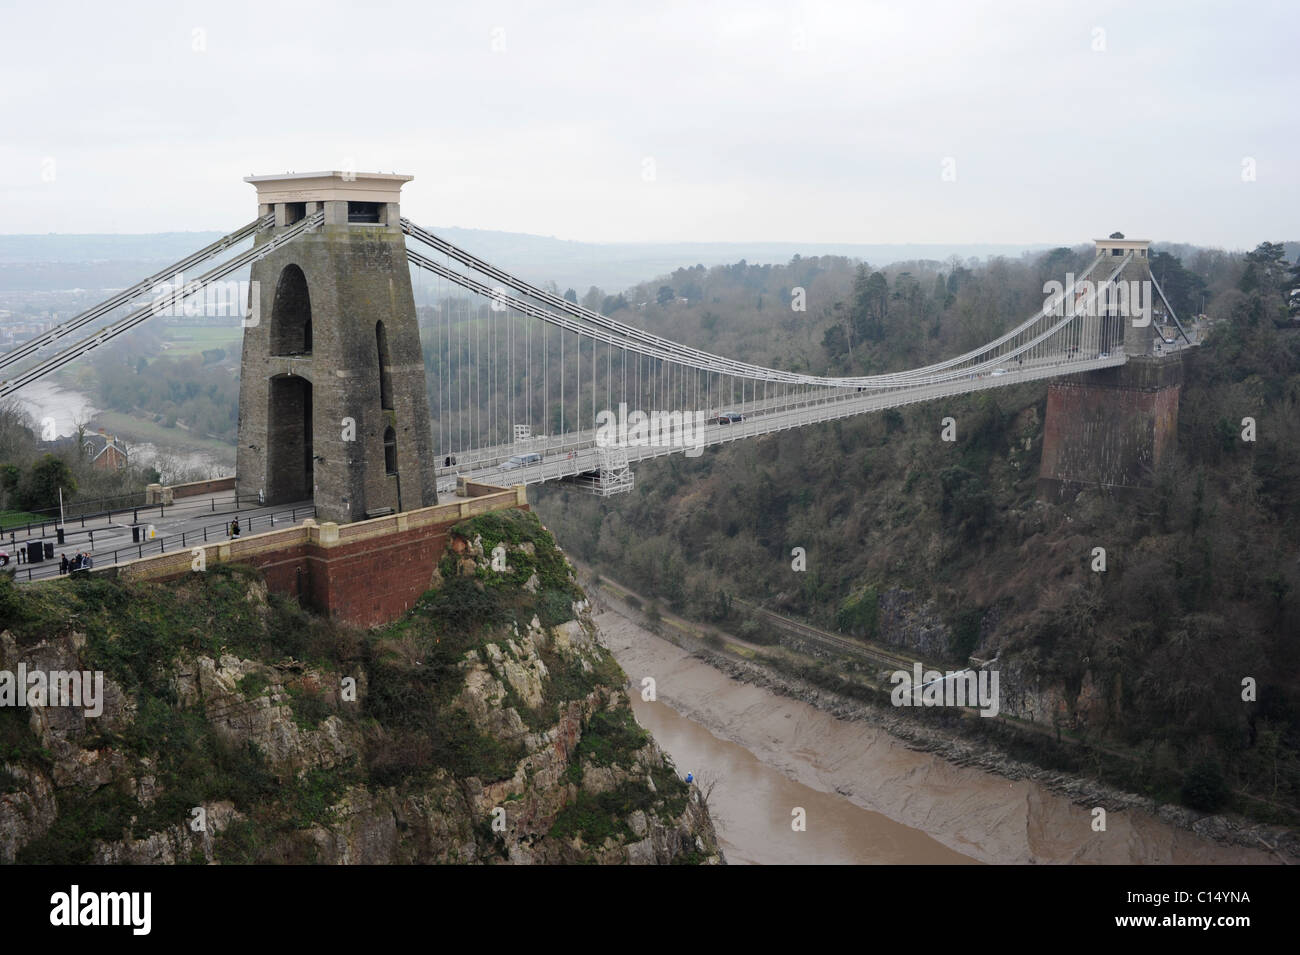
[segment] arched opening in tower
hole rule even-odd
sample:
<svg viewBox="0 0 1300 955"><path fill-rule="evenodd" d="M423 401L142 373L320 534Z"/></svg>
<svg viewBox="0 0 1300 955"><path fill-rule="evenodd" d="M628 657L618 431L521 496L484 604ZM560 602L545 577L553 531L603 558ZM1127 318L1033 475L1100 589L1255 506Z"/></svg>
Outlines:
<svg viewBox="0 0 1300 955"><path fill-rule="evenodd" d="M312 351L311 334L311 307L307 281L301 268L291 263L283 269L277 282L273 304L269 331L271 355L297 355L308 354Z"/></svg>
<svg viewBox="0 0 1300 955"><path fill-rule="evenodd" d="M268 474L267 503L284 503L305 500L314 497L313 399L311 382L300 376L280 375L270 379L268 417Z"/></svg>
<svg viewBox="0 0 1300 955"><path fill-rule="evenodd" d="M385 465L386 475L395 475L398 471L396 437L394 428L390 426L384 430L383 438Z"/></svg>
<svg viewBox="0 0 1300 955"><path fill-rule="evenodd" d="M382 320L376 323L376 338L381 404L381 410L394 410L393 402L389 352L386 330Z"/></svg>

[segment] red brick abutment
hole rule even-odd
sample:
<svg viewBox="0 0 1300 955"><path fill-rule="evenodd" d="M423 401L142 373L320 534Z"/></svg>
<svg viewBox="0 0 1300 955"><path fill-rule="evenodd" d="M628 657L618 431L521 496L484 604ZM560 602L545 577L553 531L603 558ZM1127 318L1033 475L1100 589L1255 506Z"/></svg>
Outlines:
<svg viewBox="0 0 1300 955"><path fill-rule="evenodd" d="M1055 500L1087 486L1126 490L1149 487L1161 460L1175 446L1180 392L1183 376L1182 353L1160 357L1130 357L1124 365L1056 379L1049 385L1038 491L1044 499Z"/></svg>
<svg viewBox="0 0 1300 955"><path fill-rule="evenodd" d="M523 485L505 489L468 483L463 489L468 495L434 506L348 524L306 522L292 527L144 558L104 569L103 573L127 580L172 580L221 563L240 563L261 569L271 591L288 596L321 613L355 626L370 627L389 623L408 611L431 585L434 572L444 553L449 531L458 522L483 513L510 508L529 510Z"/></svg>

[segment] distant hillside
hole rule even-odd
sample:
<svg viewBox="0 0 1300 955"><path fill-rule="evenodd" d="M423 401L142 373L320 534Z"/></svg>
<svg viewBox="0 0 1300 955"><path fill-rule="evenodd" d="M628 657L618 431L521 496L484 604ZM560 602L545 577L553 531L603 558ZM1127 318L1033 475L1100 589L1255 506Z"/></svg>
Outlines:
<svg viewBox="0 0 1300 955"><path fill-rule="evenodd" d="M954 255L963 259L1001 255L1013 257L1047 246L1036 245L800 243L796 242L588 243L534 235L450 227L432 227L437 234L535 283L553 281L562 288L573 287L581 293L593 285L615 291L685 266L730 264L743 260L756 264L788 262L795 253L804 256L838 255L859 258L878 266L904 260L945 260ZM221 234L214 231L125 235L0 235L0 291L50 291L77 288L115 288L124 286L217 240Z"/></svg>

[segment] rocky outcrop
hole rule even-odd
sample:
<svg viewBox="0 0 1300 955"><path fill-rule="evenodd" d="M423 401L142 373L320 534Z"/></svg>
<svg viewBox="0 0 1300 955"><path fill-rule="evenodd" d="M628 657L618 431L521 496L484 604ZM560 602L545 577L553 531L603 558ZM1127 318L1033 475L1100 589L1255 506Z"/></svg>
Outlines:
<svg viewBox="0 0 1300 955"><path fill-rule="evenodd" d="M635 723L622 688L626 677L598 642L585 597L573 600L573 618L547 627L530 603L554 577L556 564L539 565L520 580L486 596L525 608L516 618L456 644L465 648L447 668L428 670L443 632L417 617L366 637L362 659L312 663L238 651L178 653L151 676L151 688L123 686L126 671L106 675L103 714L95 718L66 706L32 706L8 711L0 748L0 862L74 861L113 864L171 864L180 862L453 863L619 863L722 862L715 832L699 792L678 778L670 760ZM84 670L99 651L73 629L33 639L0 632L0 669ZM441 574L474 577L491 561L492 545L477 535L458 541ZM417 689L448 688L435 714L392 701L398 677ZM512 562L533 564L546 542L533 538L504 545ZM252 577L239 597L272 615L265 588ZM98 821L82 843L77 833L91 814ZM195 750L194 761L182 759L181 746Z"/></svg>
<svg viewBox="0 0 1300 955"><path fill-rule="evenodd" d="M952 633L949 626L942 620L937 603L933 598L921 600L912 591L891 587L879 595L879 640L890 645L907 649L924 658L941 659L949 656Z"/></svg>

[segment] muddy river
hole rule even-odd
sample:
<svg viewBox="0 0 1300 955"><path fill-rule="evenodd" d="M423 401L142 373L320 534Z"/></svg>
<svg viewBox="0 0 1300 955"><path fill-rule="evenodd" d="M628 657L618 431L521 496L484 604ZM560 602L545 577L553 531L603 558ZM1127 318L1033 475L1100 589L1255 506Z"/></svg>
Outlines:
<svg viewBox="0 0 1300 955"><path fill-rule="evenodd" d="M1092 812L1030 780L1011 780L915 750L869 723L840 720L802 702L736 681L610 610L596 617L606 641L632 682L634 714L672 757L682 775L691 771L704 786L713 783L710 806L728 861L734 864L827 863L1266 863L1274 861L1265 851L1221 846L1141 811L1110 811L1104 832L1092 831ZM638 693L646 676L656 680L656 702L643 702ZM802 818L802 832L791 826Z"/></svg>

